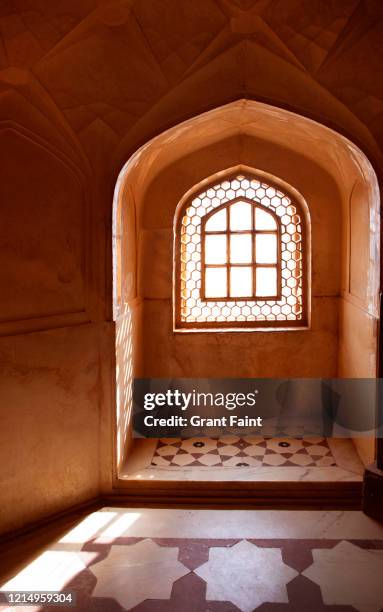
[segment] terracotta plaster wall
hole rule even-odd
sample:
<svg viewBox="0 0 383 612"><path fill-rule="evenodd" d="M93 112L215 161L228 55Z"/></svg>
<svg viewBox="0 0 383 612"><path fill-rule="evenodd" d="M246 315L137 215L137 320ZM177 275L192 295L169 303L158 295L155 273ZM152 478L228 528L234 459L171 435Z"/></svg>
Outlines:
<svg viewBox="0 0 383 612"><path fill-rule="evenodd" d="M144 375L150 377L160 376L211 377L250 376L331 377L337 375L338 329L338 298L340 287L340 267L341 205L340 194L331 176L308 158L276 143L245 135L224 139L185 156L164 169L149 183L141 202L139 256L139 291L144 300L143 326L144 362ZM312 240L312 306L311 329L291 332L270 331L266 332L208 333L172 333L172 316L173 223L177 205L183 195L197 183L219 171L234 166L239 162L252 168L264 169L294 186L307 201L311 218Z"/></svg>
<svg viewBox="0 0 383 612"><path fill-rule="evenodd" d="M0 379L1 410L0 479L0 530L7 531L97 496L99 488L99 402L98 387L99 367L96 348L97 344L97 333L93 325L81 326L8 337L0 339L1 374Z"/></svg>
<svg viewBox="0 0 383 612"><path fill-rule="evenodd" d="M88 241L89 229L88 202L89 194L84 167L67 134L65 138L57 132L54 119L44 115L44 102L40 97L32 107L13 93L3 91L0 100L1 116L10 118L0 126L1 163L0 168L0 191L1 213L0 237L1 253L0 280L1 293L0 310L0 492L1 499L0 531L7 531L98 496L100 477L99 446L100 405L99 329L89 318L90 267Z"/></svg>
<svg viewBox="0 0 383 612"><path fill-rule="evenodd" d="M1 179L1 295L0 310L2 395L0 428L2 531L19 526L93 496L100 488L108 493L112 490L115 423L115 326L112 320L112 199L117 176L124 163L144 142L179 122L226 103L244 98L258 100L305 115L336 129L360 145L378 169L382 167L383 80L381 75L383 17L381 1L278 0L272 3L231 0L81 0L37 2L3 2L0 8L0 127L3 175ZM320 313L328 312L328 332L313 303L313 339L318 328L318 344L329 357L329 365L319 364L313 369L335 372L333 342L336 323L332 304L338 274L332 277L330 292L322 293L321 266L314 284ZM170 305L160 305L170 297L146 296L144 310L152 309L149 319L170 325ZM183 190L207 175L198 165L171 200L172 211ZM142 224L143 231L170 231L170 220L153 226ZM147 361L147 371L154 373L162 368L152 360ZM164 352L148 338L150 348L160 359ZM294 351L300 354L300 332L293 336ZM164 342L187 342L165 334ZM187 336L191 347L198 336ZM228 354L223 347L221 363ZM183 366L172 364L177 373ZM274 167L276 176L284 169Z"/></svg>
<svg viewBox="0 0 383 612"><path fill-rule="evenodd" d="M380 242L379 233L379 192L375 177L371 173L371 169L366 165L363 169L366 181L356 181L348 202L349 213L345 220L343 231L343 240L346 252L342 274L342 293L340 303L339 376L347 378L375 378L377 374L377 351L378 319L379 313L378 296L380 260L379 253ZM355 433L354 442L361 458L365 465L371 464L375 457L375 437L360 437Z"/></svg>

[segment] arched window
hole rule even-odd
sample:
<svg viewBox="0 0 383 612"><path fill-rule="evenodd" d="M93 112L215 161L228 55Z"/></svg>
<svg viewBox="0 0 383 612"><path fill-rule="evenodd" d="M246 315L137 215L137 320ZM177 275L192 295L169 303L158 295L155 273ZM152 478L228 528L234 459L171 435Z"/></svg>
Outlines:
<svg viewBox="0 0 383 612"><path fill-rule="evenodd" d="M215 209L202 218L201 236L202 248L202 273L201 296L202 301L214 301L218 299L227 301L249 299L279 299L281 294L280 271L280 224L277 216L260 205L242 196Z"/></svg>
<svg viewBox="0 0 383 612"><path fill-rule="evenodd" d="M306 266L304 217L298 203L277 187L253 176L236 175L232 176L196 195L182 206L176 224L175 329L258 327L292 327L307 325L306 296Z"/></svg>

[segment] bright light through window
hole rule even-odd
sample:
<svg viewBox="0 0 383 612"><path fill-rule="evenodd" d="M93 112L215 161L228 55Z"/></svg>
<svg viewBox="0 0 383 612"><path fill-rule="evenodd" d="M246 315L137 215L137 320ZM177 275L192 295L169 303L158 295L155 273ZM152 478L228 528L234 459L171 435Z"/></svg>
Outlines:
<svg viewBox="0 0 383 612"><path fill-rule="evenodd" d="M185 327L266 326L285 326L286 322L304 326L306 317L304 306L303 218L298 205L279 189L253 177L239 175L214 185L188 202L181 212L178 226L177 283L176 323L178 327Z"/></svg>

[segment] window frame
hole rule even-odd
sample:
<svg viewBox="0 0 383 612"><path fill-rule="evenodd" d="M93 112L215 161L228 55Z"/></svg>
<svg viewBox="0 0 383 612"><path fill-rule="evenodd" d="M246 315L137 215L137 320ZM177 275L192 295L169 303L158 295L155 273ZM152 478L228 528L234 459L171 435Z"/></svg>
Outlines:
<svg viewBox="0 0 383 612"><path fill-rule="evenodd" d="M218 172L215 176L203 181L188 191L179 203L175 213L173 246L174 250L173 263L173 333L194 332L239 332L286 331L291 330L298 331L310 329L310 289L311 285L309 276L311 269L310 259L311 253L307 205L298 192L283 181L263 171L252 173L239 167L229 172ZM301 220L302 280L302 318L298 320L291 319L287 320L213 321L186 322L181 319L181 233L182 221L186 210L194 199L204 192L220 183L231 180L239 175L249 180L255 180L266 183L277 191L281 191L288 197L299 212ZM267 207L264 207L258 199L249 201L255 205L265 209L270 215L275 213ZM236 302L242 301L246 299L219 298L219 302ZM227 206L233 203L235 199L243 201L249 200L245 196L224 202L222 206ZM220 206L211 211L201 218L201 225L208 216L217 212ZM281 273L281 260L279 260L278 271L278 278ZM252 301L265 301L262 295L261 299L252 298ZM279 242L279 252L281 252L281 236ZM280 224L276 224L280 232Z"/></svg>
<svg viewBox="0 0 383 612"><path fill-rule="evenodd" d="M282 288L281 277L281 226L279 218L274 212L256 201L243 196L239 196L222 204L205 215L201 220L201 300L206 302L213 301L227 302L236 301L257 301L280 300ZM252 277L253 295L247 296L230 296L230 270L234 267L252 267ZM252 258L250 263L234 264L230 263L230 237L232 234L241 235L239 234L251 234L252 246ZM227 297L206 297L205 292L206 287L205 280L206 268L220 268L227 268ZM226 264L205 264L205 240L206 234L211 235L226 235ZM256 236L259 234L269 234L276 235L277 243L277 259L276 263L268 264L260 264L256 263ZM255 295L256 285L256 271L257 267L263 267L276 268L277 272L277 291L275 295L259 296ZM230 225L230 215L229 208L237 202L245 202L250 204L252 208L252 227L248 230L231 230ZM262 209L268 214L273 217L276 224L276 230L256 230L254 217L256 208ZM226 230L222 231L206 231L205 227L210 217L226 208Z"/></svg>

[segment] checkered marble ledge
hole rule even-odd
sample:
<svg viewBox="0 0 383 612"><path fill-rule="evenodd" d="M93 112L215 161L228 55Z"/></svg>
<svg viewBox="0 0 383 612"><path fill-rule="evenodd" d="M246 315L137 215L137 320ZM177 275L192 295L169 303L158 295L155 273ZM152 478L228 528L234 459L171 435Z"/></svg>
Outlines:
<svg viewBox="0 0 383 612"><path fill-rule="evenodd" d="M337 465L326 438L322 437L285 438L287 437L273 438L249 436L244 437L230 436L211 438L206 437L185 439L171 438L159 439L150 465L168 467L183 467L187 466L210 467L236 467L273 466L328 467Z"/></svg>

